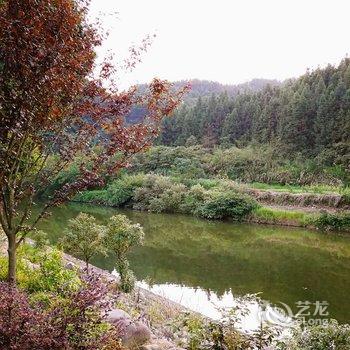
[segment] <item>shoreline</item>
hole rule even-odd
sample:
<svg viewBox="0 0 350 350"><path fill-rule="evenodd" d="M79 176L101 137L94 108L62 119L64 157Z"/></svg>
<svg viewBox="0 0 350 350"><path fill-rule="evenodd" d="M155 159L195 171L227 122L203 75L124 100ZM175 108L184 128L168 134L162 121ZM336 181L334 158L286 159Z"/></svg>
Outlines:
<svg viewBox="0 0 350 350"><path fill-rule="evenodd" d="M147 344L138 348L141 350L184 350L190 341L187 333L183 329L173 330L174 325L183 322L185 318L200 320L204 323L208 324L213 320L206 316L190 309L179 303L141 287L136 283L135 287L130 293L126 293L119 291L112 292L117 298L116 310L120 310L131 317L132 322L140 322L146 325L149 329L151 333L151 337ZM90 270L103 277L108 281L118 284L118 277L110 272L93 265L89 265ZM85 269L85 262L66 253L62 252L62 258L64 262L73 264L80 269Z"/></svg>
<svg viewBox="0 0 350 350"><path fill-rule="evenodd" d="M100 268L90 263L89 268L90 272L99 276L107 283L111 283L111 297L116 299L115 309L118 313L123 312L128 316L133 323L143 323L150 331L150 340L139 348L146 350L150 349L169 350L183 350L183 346L188 342L187 334L182 334L181 330L178 332L170 332L169 325L180 321L186 316L202 320L204 322L208 322L212 321L209 317L205 316L163 296L159 295L136 284L133 290L129 293L125 293L117 289L113 290L117 285L119 280L117 276L106 270ZM65 269L75 269L83 271L86 265L84 261L71 255L61 251L63 264ZM0 256L6 256L6 244L0 243ZM34 240L27 238L26 243L30 245L34 244ZM53 249L51 246L45 246L49 251ZM127 345L125 349L130 349Z"/></svg>
<svg viewBox="0 0 350 350"><path fill-rule="evenodd" d="M334 214L335 213L343 213L350 214L350 211L346 210L346 211L328 208L304 207L282 206L265 205L262 203L260 209L270 211L270 213L277 213L277 215L287 216L287 218L270 216L270 217L260 216L258 211L254 211L241 221L234 220L230 218L211 220L195 216L189 213L165 212L156 213L151 211L145 211L126 206L120 207L108 205L91 201L72 200L69 202L84 205L88 205L114 209L127 210L131 210L137 212L143 212L156 214L179 215L183 215L210 222L220 221L218 222L227 222L252 224L261 225L302 228L320 232L329 232L341 234L350 234L350 229L337 230L335 229L321 229L308 222L311 218L324 213ZM289 215L294 216L298 216L301 218L288 218Z"/></svg>
<svg viewBox="0 0 350 350"><path fill-rule="evenodd" d="M176 309L181 309L181 312L188 312L198 314L194 311L186 307L179 303L173 301L163 296L157 294L151 291L137 285L136 284L134 290L130 294L140 295L140 293L154 301L157 301L163 303L168 303L168 305ZM118 277L112 273L106 270L100 268L94 265L90 264L89 267L91 270L100 275L107 278L110 281L117 282L119 281ZM81 269L85 269L85 262L66 253L62 251L62 256L65 262L72 263ZM201 314L200 314L202 317L207 317ZM122 294L128 294L120 292Z"/></svg>

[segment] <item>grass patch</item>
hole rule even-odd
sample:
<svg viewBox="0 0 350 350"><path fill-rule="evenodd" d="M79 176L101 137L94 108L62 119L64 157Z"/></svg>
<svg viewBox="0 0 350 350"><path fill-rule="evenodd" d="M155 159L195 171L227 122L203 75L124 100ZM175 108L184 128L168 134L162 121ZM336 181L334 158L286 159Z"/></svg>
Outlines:
<svg viewBox="0 0 350 350"><path fill-rule="evenodd" d="M265 190L271 190L279 192L300 193L304 193L327 194L333 194L350 195L350 187L335 186L318 184L301 186L302 185L293 185L285 184L287 185L277 184L269 184L258 182L254 182L247 185L251 188Z"/></svg>
<svg viewBox="0 0 350 350"><path fill-rule="evenodd" d="M265 207L256 208L252 214L252 219L253 219L259 222L269 223L278 224L276 223L285 224L293 224L299 226L308 226L306 225L311 224L317 215L318 214L312 214L299 211L293 211L277 209Z"/></svg>

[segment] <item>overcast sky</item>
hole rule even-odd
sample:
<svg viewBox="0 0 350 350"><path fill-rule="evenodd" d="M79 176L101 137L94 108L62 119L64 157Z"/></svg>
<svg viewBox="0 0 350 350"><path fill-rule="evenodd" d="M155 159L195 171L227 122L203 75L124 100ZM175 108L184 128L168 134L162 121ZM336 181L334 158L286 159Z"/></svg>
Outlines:
<svg viewBox="0 0 350 350"><path fill-rule="evenodd" d="M92 0L92 13L102 12L109 15L103 17L103 25L112 32L104 47L113 49L121 60L126 57L127 49L131 44L137 44L148 34L156 34L153 44L144 56L143 60L131 74L121 77L122 85L146 82L155 77L177 80L195 78L219 81L223 83L240 83L255 78L275 78L281 80L303 74L307 68L314 68L330 63L338 63L350 50L350 0Z"/></svg>

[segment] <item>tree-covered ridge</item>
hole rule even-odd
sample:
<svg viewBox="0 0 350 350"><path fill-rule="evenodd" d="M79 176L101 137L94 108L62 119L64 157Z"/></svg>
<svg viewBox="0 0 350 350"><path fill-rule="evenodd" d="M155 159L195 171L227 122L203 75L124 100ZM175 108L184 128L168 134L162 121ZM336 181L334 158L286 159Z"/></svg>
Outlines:
<svg viewBox="0 0 350 350"><path fill-rule="evenodd" d="M269 85L261 90L240 92L233 96L228 92L213 94L208 98L199 96L194 104L185 103L174 113L173 117L164 120L162 134L158 142L165 145L179 145L192 144L198 142L206 146L225 145L234 145L243 146L254 143L256 144L274 143L278 145L280 152L288 156L299 153L308 157L312 157L321 154L330 163L340 162L345 165L349 165L350 142L350 59L345 57L337 67L330 65L323 69L319 68L313 71L307 71L304 75L297 79L287 81L281 85Z"/></svg>
<svg viewBox="0 0 350 350"><path fill-rule="evenodd" d="M183 80L172 82L172 89L175 91L189 85L191 88L183 97L183 101L185 101L186 105L193 107L197 102L198 98L208 99L213 95L227 94L231 99L241 93L250 92L255 92L263 90L267 86L280 86L282 83L276 80L262 79L254 79L245 83L238 84L236 85L224 84L214 81L195 79L187 81ZM133 106L127 116L127 123L132 124L137 123L143 120L147 114L147 108L143 104L138 106ZM147 84L141 84L137 86L139 95L147 92Z"/></svg>
<svg viewBox="0 0 350 350"><path fill-rule="evenodd" d="M209 97L213 94L217 95L223 93L227 92L228 95L232 97L237 95L239 93L248 92L255 92L259 91L263 89L268 85L274 86L278 86L283 84L277 80L263 79L253 79L247 82L239 84L224 84L214 81L205 80L197 79L193 79L189 80L182 80L173 82L174 89L178 89L188 84L191 86L191 90L184 97L184 101L190 104L194 104L199 97L205 98ZM148 87L144 84L142 84L137 86L141 92Z"/></svg>

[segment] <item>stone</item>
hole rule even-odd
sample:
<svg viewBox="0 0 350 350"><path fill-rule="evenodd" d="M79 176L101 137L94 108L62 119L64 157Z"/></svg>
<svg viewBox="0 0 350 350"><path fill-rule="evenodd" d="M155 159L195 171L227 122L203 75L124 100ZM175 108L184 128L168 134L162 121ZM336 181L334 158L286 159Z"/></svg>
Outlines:
<svg viewBox="0 0 350 350"><path fill-rule="evenodd" d="M122 319L124 319L131 320L131 316L126 312L124 310L118 309L112 309L108 314L106 319L108 322L113 324Z"/></svg>
<svg viewBox="0 0 350 350"><path fill-rule="evenodd" d="M147 326L140 322L130 323L126 328L125 331L122 337L122 343L126 348L131 349L140 349L141 346L148 342L151 338L151 332L149 328Z"/></svg>
<svg viewBox="0 0 350 350"><path fill-rule="evenodd" d="M76 269L76 265L72 262L67 262L65 266L65 268L69 270L73 270Z"/></svg>
<svg viewBox="0 0 350 350"><path fill-rule="evenodd" d="M151 332L149 328L144 324L140 322L134 322L131 318L129 314L124 311L120 309L112 309L108 314L106 320L110 323L116 326L120 331L122 335L121 337L122 343L126 348L131 349L139 349L143 345L148 342L151 338Z"/></svg>

